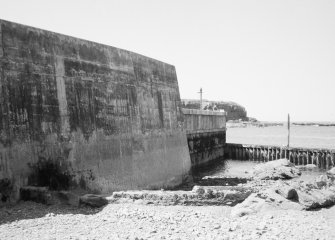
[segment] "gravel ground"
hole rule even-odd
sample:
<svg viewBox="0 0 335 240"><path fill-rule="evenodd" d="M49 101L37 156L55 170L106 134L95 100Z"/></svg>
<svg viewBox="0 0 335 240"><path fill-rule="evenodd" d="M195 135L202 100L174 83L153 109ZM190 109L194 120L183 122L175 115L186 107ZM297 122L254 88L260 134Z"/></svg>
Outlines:
<svg viewBox="0 0 335 240"><path fill-rule="evenodd" d="M335 207L313 211L267 209L252 215L240 217L231 217L230 213L232 208L227 206L163 206L132 204L110 204L101 209L79 208L67 206L50 206L29 202L24 202L12 207L4 207L0 209L0 239L335 239Z"/></svg>

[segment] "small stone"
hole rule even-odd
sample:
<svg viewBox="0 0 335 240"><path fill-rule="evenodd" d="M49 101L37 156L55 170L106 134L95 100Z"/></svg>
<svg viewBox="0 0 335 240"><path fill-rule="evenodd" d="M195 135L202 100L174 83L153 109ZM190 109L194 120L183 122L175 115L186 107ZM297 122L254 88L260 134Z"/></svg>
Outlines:
<svg viewBox="0 0 335 240"><path fill-rule="evenodd" d="M267 228L266 223L262 222L257 226L257 228L255 229L259 230L263 230Z"/></svg>
<svg viewBox="0 0 335 240"><path fill-rule="evenodd" d="M220 229L222 227L218 224L214 226L214 229Z"/></svg>
<svg viewBox="0 0 335 240"><path fill-rule="evenodd" d="M194 186L192 190L192 192L194 192L198 194L199 195L203 195L205 192L204 188L203 188L199 186Z"/></svg>

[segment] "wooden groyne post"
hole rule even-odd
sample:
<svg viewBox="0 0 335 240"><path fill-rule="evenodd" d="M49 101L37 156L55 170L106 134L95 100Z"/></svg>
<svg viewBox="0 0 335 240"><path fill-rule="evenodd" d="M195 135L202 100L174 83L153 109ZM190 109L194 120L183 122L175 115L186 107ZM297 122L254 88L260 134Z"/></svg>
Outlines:
<svg viewBox="0 0 335 240"><path fill-rule="evenodd" d="M323 169L328 169L335 166L335 149L299 148L289 147L285 147L266 145L249 145L245 144L225 143L225 157L226 159L255 161L260 162L265 162L274 160L282 158L286 158L296 165L301 165L314 164Z"/></svg>

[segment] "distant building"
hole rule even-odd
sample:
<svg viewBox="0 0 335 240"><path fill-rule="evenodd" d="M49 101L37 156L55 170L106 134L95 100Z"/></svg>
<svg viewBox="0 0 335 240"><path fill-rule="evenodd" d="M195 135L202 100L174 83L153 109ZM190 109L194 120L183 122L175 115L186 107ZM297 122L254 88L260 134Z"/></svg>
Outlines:
<svg viewBox="0 0 335 240"><path fill-rule="evenodd" d="M237 120L242 119L240 120L246 121L248 120L247 113L247 112L244 107L234 102L214 101L204 100L203 98L202 102L202 106L203 110L218 111L225 111L227 114L227 120ZM200 109L200 100L190 99L183 99L181 100L182 106L183 108L194 109Z"/></svg>

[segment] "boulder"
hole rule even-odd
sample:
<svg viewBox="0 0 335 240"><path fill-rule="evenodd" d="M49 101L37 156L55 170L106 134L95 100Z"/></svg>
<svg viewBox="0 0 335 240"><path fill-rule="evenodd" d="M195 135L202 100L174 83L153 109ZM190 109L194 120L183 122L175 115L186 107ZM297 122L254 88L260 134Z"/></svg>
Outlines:
<svg viewBox="0 0 335 240"><path fill-rule="evenodd" d="M335 205L335 189L334 182L330 181L324 174L313 179L309 179L308 181L297 180L285 181L280 180L274 181L270 184L258 190L258 192L250 195L245 201L235 206L232 211L232 216L241 216L254 213L265 210L266 211L273 209L281 209L310 210L327 207Z"/></svg>
<svg viewBox="0 0 335 240"><path fill-rule="evenodd" d="M282 196L286 199L294 201L298 201L299 199L297 191L293 188L287 185L283 185L281 186L276 188L275 192L280 195Z"/></svg>
<svg viewBox="0 0 335 240"><path fill-rule="evenodd" d="M253 170L253 178L256 180L269 180L288 179L292 179L292 178L300 176L301 174L300 170L293 165L289 160L285 159L278 159L280 160L276 160L256 165Z"/></svg>
<svg viewBox="0 0 335 240"><path fill-rule="evenodd" d="M231 215L234 217L241 217L245 215L249 215L250 214L255 213L261 210L265 205L266 204L265 199L259 197L259 195L255 193L253 193L241 203L232 208Z"/></svg>
<svg viewBox="0 0 335 240"><path fill-rule="evenodd" d="M108 200L104 197L100 195L90 194L85 194L79 198L79 204L87 205L88 206L93 207L97 207L98 208L108 204Z"/></svg>
<svg viewBox="0 0 335 240"><path fill-rule="evenodd" d="M334 175L335 175L335 167L334 167L328 171L327 170L327 174Z"/></svg>
<svg viewBox="0 0 335 240"><path fill-rule="evenodd" d="M331 189L311 189L311 190L307 192L303 191L298 191L299 199L300 204L302 204L305 210L309 210L331 206L335 204L335 192L330 190Z"/></svg>
<svg viewBox="0 0 335 240"><path fill-rule="evenodd" d="M334 167L328 171L327 172L327 176L330 180L334 181L335 179L335 167Z"/></svg>
<svg viewBox="0 0 335 240"><path fill-rule="evenodd" d="M304 210L309 210L331 206L335 204L335 189L331 181L324 175L322 175L308 181L297 181L289 183L281 181L284 184L280 184L279 189L288 190L291 188L295 190L297 195L291 200L295 200L297 202L301 205Z"/></svg>
<svg viewBox="0 0 335 240"><path fill-rule="evenodd" d="M318 177L317 177L315 181L315 183L317 187L317 188L321 189L321 188L329 186L328 185L328 180L327 176L323 175L322 175Z"/></svg>

